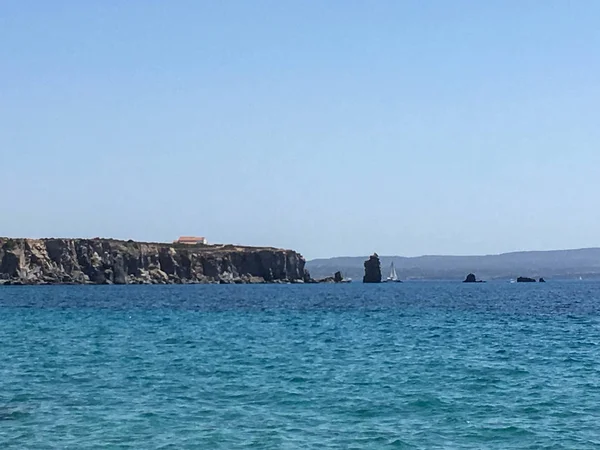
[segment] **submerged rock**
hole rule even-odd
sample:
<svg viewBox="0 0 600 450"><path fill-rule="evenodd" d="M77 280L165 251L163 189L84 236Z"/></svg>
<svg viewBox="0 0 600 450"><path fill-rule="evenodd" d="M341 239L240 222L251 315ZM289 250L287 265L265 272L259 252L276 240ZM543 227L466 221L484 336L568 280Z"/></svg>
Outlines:
<svg viewBox="0 0 600 450"><path fill-rule="evenodd" d="M368 260L364 262L365 274L364 272L363 283L380 283L382 278L381 271L381 266L379 258L375 252Z"/></svg>

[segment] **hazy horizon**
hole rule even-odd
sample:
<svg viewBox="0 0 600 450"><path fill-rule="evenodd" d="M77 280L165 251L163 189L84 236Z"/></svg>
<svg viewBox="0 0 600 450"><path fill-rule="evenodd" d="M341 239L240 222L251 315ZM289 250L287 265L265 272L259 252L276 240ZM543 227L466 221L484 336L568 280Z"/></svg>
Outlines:
<svg viewBox="0 0 600 450"><path fill-rule="evenodd" d="M600 247L584 247L580 248L567 248L542 250L530 249L518 250L495 253L479 254L416 254L412 255L383 253L379 252L371 252L370 254L360 255L340 255L321 257L309 258L312 260L324 260L342 258L358 258L363 257L367 258L374 253L377 253L380 258L410 258L433 257L481 257L496 256L519 253L536 253L561 252L591 250L600 249Z"/></svg>
<svg viewBox="0 0 600 450"><path fill-rule="evenodd" d="M379 255L383 272L389 273L392 262L400 279L430 279L463 280L468 273L474 273L478 277L485 280L502 279L515 279L520 276L555 279L596 279L600 278L600 248L587 248L550 251L514 252L495 255L425 255L414 257L405 257L394 255ZM314 278L330 276L337 271L341 271L344 276L357 279L363 277L365 256L360 257L344 257L308 260L306 267Z"/></svg>
<svg viewBox="0 0 600 450"><path fill-rule="evenodd" d="M369 255L375 251L391 255L486 255L520 251L599 247L600 211L597 207L600 133L596 118L600 95L600 29L597 25L600 3L589 0L571 3L555 0L540 2L457 0L449 3L395 2L204 2L185 0L168 3L60 0L48 3L23 0L4 3L0 12L0 56L5 63L0 74L0 143L6 194L0 235L31 237L102 237L169 242L181 235L203 235L213 242L293 248L309 259L341 255Z"/></svg>

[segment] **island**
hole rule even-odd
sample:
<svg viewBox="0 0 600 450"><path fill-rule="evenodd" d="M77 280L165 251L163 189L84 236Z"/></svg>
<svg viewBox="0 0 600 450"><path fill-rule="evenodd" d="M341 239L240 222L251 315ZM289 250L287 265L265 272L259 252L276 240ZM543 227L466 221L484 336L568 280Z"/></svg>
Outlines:
<svg viewBox="0 0 600 450"><path fill-rule="evenodd" d="M528 277L525 277L519 276L516 281L519 283L535 283L536 281L536 279Z"/></svg>
<svg viewBox="0 0 600 450"><path fill-rule="evenodd" d="M12 285L65 284L142 284L241 283L302 283L311 281L310 275L305 269L305 260L297 251L267 247L252 247L233 245L209 245L202 243L192 244L176 242L172 243L151 243L99 238L91 239L22 239L0 238L0 284Z"/></svg>

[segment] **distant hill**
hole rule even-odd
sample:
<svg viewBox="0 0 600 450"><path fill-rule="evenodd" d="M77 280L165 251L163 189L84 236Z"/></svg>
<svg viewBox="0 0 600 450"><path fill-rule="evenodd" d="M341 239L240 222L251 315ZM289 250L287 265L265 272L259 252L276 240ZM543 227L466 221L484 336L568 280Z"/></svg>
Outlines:
<svg viewBox="0 0 600 450"><path fill-rule="evenodd" d="M586 248L588 249L518 252L479 256L422 256L416 257L380 256L384 278L388 275L391 262L394 261L398 276L402 279L425 279L435 280L450 279L455 280L462 279L472 271L480 279L486 280L515 278L521 276L552 278L600 278L600 248ZM368 257L338 257L326 259L309 260L306 267L314 278L330 276L339 269L345 277L350 277L356 280L362 279L364 270L363 263Z"/></svg>

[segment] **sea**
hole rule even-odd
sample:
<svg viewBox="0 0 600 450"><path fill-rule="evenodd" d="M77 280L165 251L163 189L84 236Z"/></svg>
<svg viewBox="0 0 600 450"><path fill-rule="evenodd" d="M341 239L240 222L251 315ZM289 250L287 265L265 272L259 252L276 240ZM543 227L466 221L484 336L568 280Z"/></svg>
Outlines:
<svg viewBox="0 0 600 450"><path fill-rule="evenodd" d="M541 449L600 449L600 282L550 282L543 284L421 282L323 285L62 286L0 286L0 449Z"/></svg>

